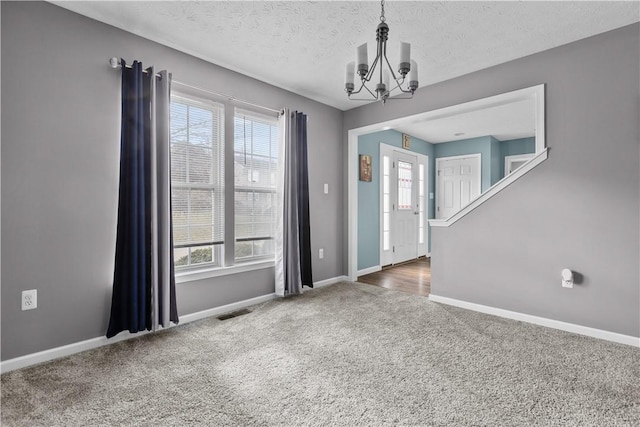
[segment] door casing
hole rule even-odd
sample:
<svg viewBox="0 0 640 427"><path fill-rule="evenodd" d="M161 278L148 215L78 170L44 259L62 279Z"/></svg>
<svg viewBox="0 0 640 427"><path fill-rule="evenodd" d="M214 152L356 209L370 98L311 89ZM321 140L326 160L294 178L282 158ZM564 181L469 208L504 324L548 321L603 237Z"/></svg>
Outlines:
<svg viewBox="0 0 640 427"><path fill-rule="evenodd" d="M417 257L427 255L428 251L429 234L428 219L429 191L429 156L382 143L380 145L380 187L379 191L380 197L379 214L380 222L379 226L380 234L380 266L390 265L395 263L393 255L392 242L389 249L385 249L384 242L384 165L383 158L388 155L392 162L395 152L412 156L416 158L416 170L417 178L416 180L417 190L418 212L422 204L423 208L423 224L420 228L420 215L416 215ZM423 183L422 202L420 204L419 173L419 166L422 165L424 177ZM397 179L395 182L390 176L392 188L397 184ZM423 232L421 240L418 231L421 227ZM390 242L394 241L392 229L390 237ZM392 217L390 221L392 225L394 221ZM395 198L390 195L391 199ZM393 217L393 210L391 214Z"/></svg>

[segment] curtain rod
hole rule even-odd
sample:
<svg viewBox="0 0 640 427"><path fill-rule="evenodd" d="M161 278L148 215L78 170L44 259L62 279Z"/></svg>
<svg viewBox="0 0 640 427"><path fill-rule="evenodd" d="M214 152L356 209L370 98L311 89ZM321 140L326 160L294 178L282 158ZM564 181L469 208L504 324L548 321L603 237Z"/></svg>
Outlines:
<svg viewBox="0 0 640 427"><path fill-rule="evenodd" d="M276 113L280 115L284 115L284 109L275 109L259 105L224 93L211 91L195 86L178 81L172 80L172 83L191 89L195 90L212 95L225 98L230 101L241 103L247 105ZM116 57L112 57L109 61L111 67L115 69L116 68L120 68L123 66L121 60ZM126 68L133 68L129 65L126 65ZM160 77L160 74L156 73L156 77ZM148 71L143 70L144 74Z"/></svg>

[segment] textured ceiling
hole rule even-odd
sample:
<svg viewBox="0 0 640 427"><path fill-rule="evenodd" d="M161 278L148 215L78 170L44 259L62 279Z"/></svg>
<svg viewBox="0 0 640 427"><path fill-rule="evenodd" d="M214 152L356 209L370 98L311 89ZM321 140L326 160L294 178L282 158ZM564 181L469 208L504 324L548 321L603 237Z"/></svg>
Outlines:
<svg viewBox="0 0 640 427"><path fill-rule="evenodd" d="M356 107L362 103L347 100L344 88L345 63L355 59L355 47L368 41L370 60L374 53L375 31L380 15L379 2L322 1L260 2L226 1L182 2L112 2L90 1L86 2L52 2L60 6L193 55L211 62L344 110ZM439 82L639 21L639 2L417 2L387 1L385 9L389 28L389 48L391 64L396 66L397 42L404 41L412 43L412 56L419 64L421 86Z"/></svg>

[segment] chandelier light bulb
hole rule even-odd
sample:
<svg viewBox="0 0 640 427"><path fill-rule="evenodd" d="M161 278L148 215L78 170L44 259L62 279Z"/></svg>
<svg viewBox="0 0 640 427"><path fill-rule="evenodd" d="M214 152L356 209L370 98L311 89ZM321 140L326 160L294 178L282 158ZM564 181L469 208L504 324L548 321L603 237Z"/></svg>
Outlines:
<svg viewBox="0 0 640 427"><path fill-rule="evenodd" d="M352 92L355 86L354 84L355 62L354 63L353 61L348 63L346 68L345 85L347 92Z"/></svg>
<svg viewBox="0 0 640 427"><path fill-rule="evenodd" d="M398 71L403 77L409 72L410 68L411 61L410 56L410 43L400 42L400 62L399 66Z"/></svg>
<svg viewBox="0 0 640 427"><path fill-rule="evenodd" d="M368 71L368 58L367 43L364 43L357 48L358 72L359 75L362 76L366 75Z"/></svg>
<svg viewBox="0 0 640 427"><path fill-rule="evenodd" d="M418 67L417 63L413 60L410 61L411 65L411 69L409 75L409 89L414 88L411 90L415 91L417 89L418 85Z"/></svg>

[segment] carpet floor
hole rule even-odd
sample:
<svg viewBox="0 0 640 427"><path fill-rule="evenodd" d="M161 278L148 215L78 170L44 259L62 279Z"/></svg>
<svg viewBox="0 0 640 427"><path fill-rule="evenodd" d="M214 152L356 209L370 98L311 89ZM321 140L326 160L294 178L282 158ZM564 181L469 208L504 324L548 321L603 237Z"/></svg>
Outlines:
<svg viewBox="0 0 640 427"><path fill-rule="evenodd" d="M253 307L251 313L223 321L211 318L1 375L1 420L3 426L186 426L191 425L214 426L376 426L399 425L444 426L640 426L640 349L434 303L425 298L362 284L346 282L311 291L297 297L272 301Z"/></svg>

